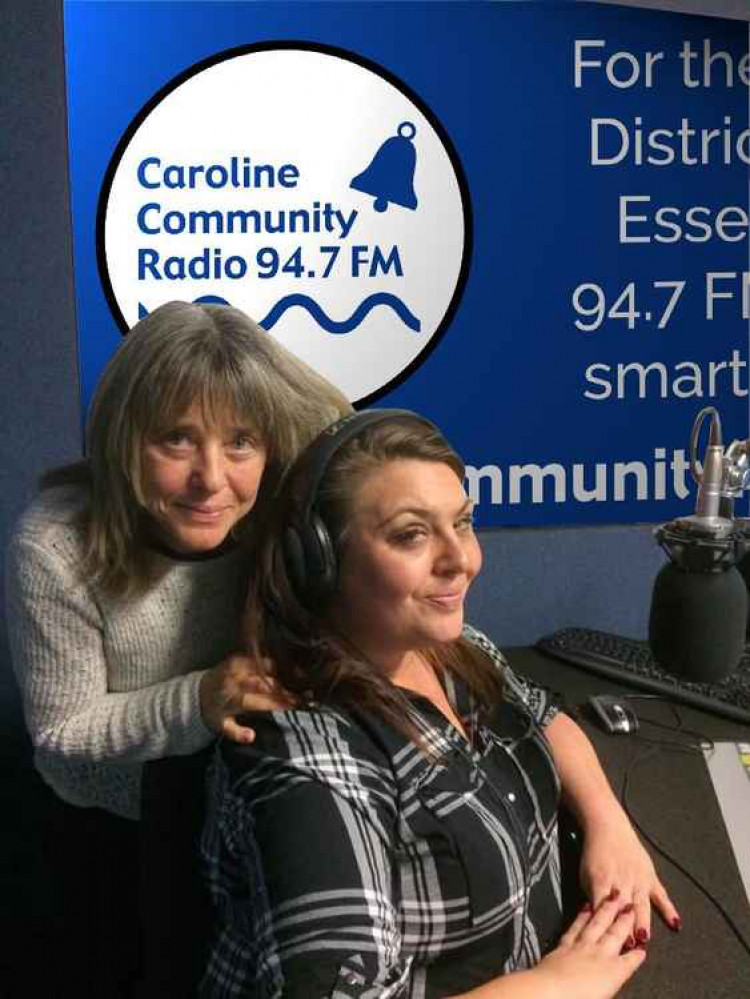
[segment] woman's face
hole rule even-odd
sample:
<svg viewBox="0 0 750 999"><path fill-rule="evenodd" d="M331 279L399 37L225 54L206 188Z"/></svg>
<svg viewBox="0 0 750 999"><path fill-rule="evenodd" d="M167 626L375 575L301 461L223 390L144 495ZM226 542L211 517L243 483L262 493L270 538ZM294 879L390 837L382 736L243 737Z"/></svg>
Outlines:
<svg viewBox="0 0 750 999"><path fill-rule="evenodd" d="M147 509L166 544L178 552L188 554L209 551L219 546L226 538L229 532L254 506L266 459L265 448L254 439L253 431L227 420L216 426L207 426L200 405L194 404L176 423L156 439L145 439L142 449L143 483L147 500Z"/></svg>
<svg viewBox="0 0 750 999"><path fill-rule="evenodd" d="M342 557L338 602L334 614L339 629L371 659L388 670L396 668L405 653L456 639L461 633L464 620L464 601L469 585L481 567L481 553L472 525L471 505L455 472L447 464L417 460L394 460L364 476L355 496L347 539Z"/></svg>

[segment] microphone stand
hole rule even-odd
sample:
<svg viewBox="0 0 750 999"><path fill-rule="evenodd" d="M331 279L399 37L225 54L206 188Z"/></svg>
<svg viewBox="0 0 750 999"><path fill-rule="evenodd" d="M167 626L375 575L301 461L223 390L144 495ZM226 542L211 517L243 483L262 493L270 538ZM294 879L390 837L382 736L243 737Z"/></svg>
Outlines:
<svg viewBox="0 0 750 999"><path fill-rule="evenodd" d="M669 559L655 579L649 622L649 645L660 666L690 680L716 682L732 672L738 665L743 654L748 623L748 588L736 565L742 563L750 545L750 523L743 528L733 516L734 500L747 485L750 478L748 455L750 441L733 443L724 454L719 414L714 407L705 407L697 416L692 429L690 447L691 471L698 486L695 514L658 526L654 535ZM698 438L703 421L710 414L711 418L709 443L701 471L696 458Z"/></svg>

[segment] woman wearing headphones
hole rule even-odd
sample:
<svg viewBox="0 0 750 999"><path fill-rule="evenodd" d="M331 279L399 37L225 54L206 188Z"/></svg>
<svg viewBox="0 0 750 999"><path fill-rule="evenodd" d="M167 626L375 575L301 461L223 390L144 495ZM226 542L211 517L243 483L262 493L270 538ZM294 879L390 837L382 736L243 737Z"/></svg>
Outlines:
<svg viewBox="0 0 750 999"><path fill-rule="evenodd" d="M516 677L490 640L464 624L464 599L481 561L460 461L433 425L412 413L382 410L350 416L323 433L298 460L285 483L251 589L247 631L256 654L269 656L276 681L299 700L297 708L246 718L258 731L254 745L220 744L212 769L204 847L218 927L201 993L205 999L249 995L288 999L445 999L450 996L477 999L609 999L644 961L652 900L676 929L678 916L579 728L556 709L546 692ZM587 834L582 874L591 903L563 934L556 816L560 789Z"/></svg>

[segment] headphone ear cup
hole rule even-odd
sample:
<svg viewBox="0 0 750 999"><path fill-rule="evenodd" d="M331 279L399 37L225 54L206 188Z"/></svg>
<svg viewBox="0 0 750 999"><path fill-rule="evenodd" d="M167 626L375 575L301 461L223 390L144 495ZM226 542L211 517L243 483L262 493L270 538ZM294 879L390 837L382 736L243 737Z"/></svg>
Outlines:
<svg viewBox="0 0 750 999"><path fill-rule="evenodd" d="M298 598L304 603L306 600L308 587L304 548L298 530L292 525L286 528L282 537L282 552L285 569L293 589Z"/></svg>
<svg viewBox="0 0 750 999"><path fill-rule="evenodd" d="M288 526L283 534L282 549L286 571L298 599L310 609L310 604L313 599L321 600L327 598L332 593L336 583L338 572L335 550L326 526L318 516L312 513L308 523Z"/></svg>
<svg viewBox="0 0 750 999"><path fill-rule="evenodd" d="M337 558L333 543L325 523L313 511L302 540L306 548L306 563L308 571L308 585L310 594L319 600L327 599L333 592L337 581L338 573Z"/></svg>

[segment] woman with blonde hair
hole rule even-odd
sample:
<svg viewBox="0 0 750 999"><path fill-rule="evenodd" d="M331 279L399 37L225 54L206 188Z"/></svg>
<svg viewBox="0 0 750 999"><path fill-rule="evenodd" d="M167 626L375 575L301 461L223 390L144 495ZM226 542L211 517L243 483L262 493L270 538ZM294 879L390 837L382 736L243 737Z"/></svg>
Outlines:
<svg viewBox="0 0 750 999"><path fill-rule="evenodd" d="M258 511L269 505L285 467L320 429L351 408L341 393L283 348L240 310L225 306L173 302L156 309L129 332L101 378L88 416L86 460L46 475L40 493L20 521L9 546L7 611L14 667L20 685L37 770L61 802L55 809L56 822L81 844L81 857L66 856L68 879L66 902L86 885L97 890L96 857L111 879L123 867L122 882L134 881L130 860L140 808L143 767L147 761L186 756L204 749L218 734L243 742L253 733L236 722L238 712L268 705L268 685L250 658L238 654L238 623L257 538ZM88 955L96 948L86 937L103 925L114 938L126 897L122 894L113 905L87 897L76 910L89 929L75 928ZM115 996L117 968L109 950L100 959L109 987L95 994Z"/></svg>
<svg viewBox="0 0 750 999"><path fill-rule="evenodd" d="M643 962L653 904L675 929L679 917L608 783L585 733L557 707L549 693L516 675L491 640L464 623L464 600L482 561L461 461L432 423L406 411L375 410L347 417L323 432L298 460L285 480L252 582L247 625L248 646L268 658L274 677L296 700L293 707L246 717L258 730L253 745L221 741L212 766L203 847L217 924L201 995L206 999L252 996L280 999L610 999ZM582 882L589 902L567 928L563 924L557 818L560 794L583 828Z"/></svg>

